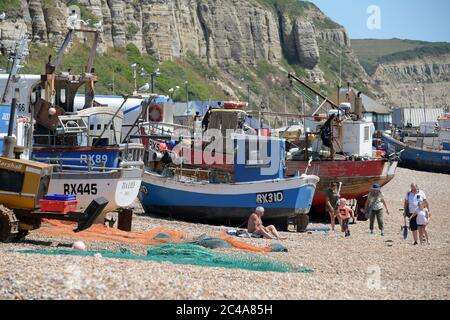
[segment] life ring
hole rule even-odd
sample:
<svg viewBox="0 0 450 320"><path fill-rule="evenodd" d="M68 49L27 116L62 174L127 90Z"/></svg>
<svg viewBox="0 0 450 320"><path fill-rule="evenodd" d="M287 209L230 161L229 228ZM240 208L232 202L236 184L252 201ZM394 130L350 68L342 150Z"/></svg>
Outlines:
<svg viewBox="0 0 450 320"><path fill-rule="evenodd" d="M152 105L149 109L148 116L149 114L149 120L153 122L162 122L163 120L163 108L160 106L156 104L154 105Z"/></svg>
<svg viewBox="0 0 450 320"><path fill-rule="evenodd" d="M224 108L227 109L245 109L247 107L248 103L244 102L234 101L225 101L224 104Z"/></svg>

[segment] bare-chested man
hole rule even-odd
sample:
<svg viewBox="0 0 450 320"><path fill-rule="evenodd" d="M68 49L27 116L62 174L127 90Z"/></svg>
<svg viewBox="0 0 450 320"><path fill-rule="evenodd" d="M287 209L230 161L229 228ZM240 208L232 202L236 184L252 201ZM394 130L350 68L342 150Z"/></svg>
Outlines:
<svg viewBox="0 0 450 320"><path fill-rule="evenodd" d="M248 223L248 232L250 233L262 235L266 239L286 240L287 238L280 236L277 231L275 227L272 225L264 227L261 219L265 211L263 207L258 207L255 211L250 217Z"/></svg>

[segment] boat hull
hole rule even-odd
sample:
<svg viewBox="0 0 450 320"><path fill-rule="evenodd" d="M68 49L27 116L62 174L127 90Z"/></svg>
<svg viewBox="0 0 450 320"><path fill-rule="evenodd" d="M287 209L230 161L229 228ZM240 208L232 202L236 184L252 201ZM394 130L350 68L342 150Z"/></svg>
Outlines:
<svg viewBox="0 0 450 320"><path fill-rule="evenodd" d="M383 134L383 139L386 151L390 153L397 153L401 151L400 158L401 159L400 166L407 168L424 171L436 172L450 174L450 151L437 151L423 150L419 148L408 146L390 136Z"/></svg>
<svg viewBox="0 0 450 320"><path fill-rule="evenodd" d="M394 178L397 166L397 162L384 160L357 161L328 161L312 162L308 170L308 174L318 175L321 178L317 186L310 215L312 217L326 217L325 209L326 195L326 191L332 182L342 183L340 196L349 199L360 199L367 196L374 184L386 185ZM287 161L288 175L295 174L296 171L304 172L309 164L305 161Z"/></svg>
<svg viewBox="0 0 450 320"><path fill-rule="evenodd" d="M198 182L183 182L162 177L147 171L144 176L139 198L146 212L182 220L215 223L241 224L246 221L257 206L263 206L266 210L264 220L269 221L283 219L300 214L305 214L309 212L317 183L319 178L312 176L287 179L235 184L214 184Z"/></svg>
<svg viewBox="0 0 450 320"><path fill-rule="evenodd" d="M142 180L143 170L139 168L123 168L123 169L104 172L100 172L80 173L75 171L57 172L53 173L48 193L57 194L76 195L79 202L77 209L84 211L93 200L99 197L105 197L109 202L96 222L103 223L106 214L119 208L130 206L135 200L139 192Z"/></svg>
<svg viewBox="0 0 450 320"><path fill-rule="evenodd" d="M361 199L367 196L374 184L386 185L394 178L398 163L397 161L391 161L384 159L374 159L366 161L344 161L340 160L330 161L320 161L312 162L310 167L308 161L286 161L287 166L286 175L289 176L305 173L308 167L308 174L319 176L320 180L316 189L311 210L309 214L311 218L321 218L329 216L325 211L326 191L332 182L342 183L341 196L347 199ZM234 172L233 164L226 164L224 155L224 163L208 165L201 163L200 168L212 168L219 169L230 172ZM192 159L195 159L193 154ZM202 157L198 156L199 160Z"/></svg>
<svg viewBox="0 0 450 320"><path fill-rule="evenodd" d="M49 147L34 147L33 150L32 158L38 161L44 162L48 162L53 159L58 159L58 163L72 170L82 171L86 169L82 167L92 166L92 170L99 170L94 167L99 167L116 168L119 164L120 152L119 148L115 147L102 148L82 147L65 148Z"/></svg>

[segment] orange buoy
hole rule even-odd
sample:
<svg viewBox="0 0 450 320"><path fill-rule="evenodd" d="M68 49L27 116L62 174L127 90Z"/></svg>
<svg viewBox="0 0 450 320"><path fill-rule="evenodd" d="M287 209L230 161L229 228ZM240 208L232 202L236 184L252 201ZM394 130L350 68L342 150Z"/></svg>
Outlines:
<svg viewBox="0 0 450 320"><path fill-rule="evenodd" d="M248 105L249 104L245 102L235 101L225 101L224 104L224 108L227 109L245 109Z"/></svg>

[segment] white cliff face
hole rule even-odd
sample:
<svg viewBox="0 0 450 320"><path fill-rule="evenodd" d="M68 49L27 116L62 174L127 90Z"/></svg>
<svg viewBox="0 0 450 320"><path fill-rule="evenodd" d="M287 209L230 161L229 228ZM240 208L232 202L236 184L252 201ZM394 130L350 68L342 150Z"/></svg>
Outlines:
<svg viewBox="0 0 450 320"><path fill-rule="evenodd" d="M78 4L83 6L103 24L103 33L100 40L99 51L105 51L108 47L122 48L131 43L142 51L155 55L163 60L181 57L189 51L210 64L221 64L231 62L254 64L261 58L273 63L279 62L285 52L307 68L313 69L320 60L316 37L324 38L330 41L347 44L344 30L343 36L330 36L334 30L324 32L316 30L312 22L305 18L299 18L293 21L285 14L263 6L254 0L144 0L140 1L130 0L78 0ZM66 22L69 12L67 0L22 0L23 16L14 20L6 20L0 24L3 34L0 40L3 44L18 38L17 25L27 24L27 29L32 32L34 41L41 43L56 43L66 33Z"/></svg>
<svg viewBox="0 0 450 320"><path fill-rule="evenodd" d="M450 55L442 55L437 57L427 57L419 59L393 62L379 65L373 77L373 78L381 87L386 93L388 99L396 106L413 107L423 107L423 95L422 86L425 86L425 105L428 107L446 107L450 105Z"/></svg>
<svg viewBox="0 0 450 320"><path fill-rule="evenodd" d="M201 61L210 65L241 64L255 66L261 59L278 66L283 58L301 65L314 80L323 83L323 72L319 69L320 57L318 40L330 42L335 45L342 46L351 51L348 37L344 29L337 25L334 29L329 26L325 29L321 26L328 18L315 7L310 7L300 16L294 16L282 9L263 5L256 0L79 0L75 2L96 22L100 21L104 29L99 40L98 51L103 54L109 48L123 48L132 43L141 51L153 55L162 61L184 57L189 51ZM0 46L10 46L20 35L20 29L32 32L35 43L48 44L59 47L66 32L66 22L71 9L68 0L22 0L22 15L16 18L0 22L1 37ZM362 69L355 58L358 70Z"/></svg>
<svg viewBox="0 0 450 320"><path fill-rule="evenodd" d="M333 42L342 47L349 47L351 46L349 37L348 36L345 29L343 28L339 28L337 29L326 29L318 30L317 33L318 37L325 41L332 42Z"/></svg>

